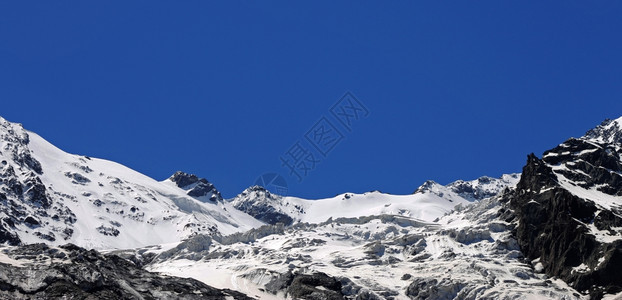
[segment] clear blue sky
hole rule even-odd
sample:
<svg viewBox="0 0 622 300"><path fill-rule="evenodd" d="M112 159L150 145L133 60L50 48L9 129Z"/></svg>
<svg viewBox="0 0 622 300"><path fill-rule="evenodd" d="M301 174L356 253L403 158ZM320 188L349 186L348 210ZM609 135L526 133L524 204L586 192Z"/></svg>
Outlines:
<svg viewBox="0 0 622 300"><path fill-rule="evenodd" d="M42 1L36 4L5 0L0 6L0 115L37 133L68 152L115 160L161 181L180 169L210 179L228 198L239 193L264 172L280 172L288 179L291 194L312 198L332 196L338 193L377 190L399 194L410 193L428 178L441 183L520 171L529 152L540 154L571 136L579 136L605 119L622 116L622 3L618 1L476 1L425 1L312 1L301 4L284 1L188 1L178 3L151 1L104 1L100 3ZM369 116L354 123L351 132L343 131L343 139L299 184L278 159L323 117L331 117L329 109L346 91L351 91L369 110Z"/></svg>

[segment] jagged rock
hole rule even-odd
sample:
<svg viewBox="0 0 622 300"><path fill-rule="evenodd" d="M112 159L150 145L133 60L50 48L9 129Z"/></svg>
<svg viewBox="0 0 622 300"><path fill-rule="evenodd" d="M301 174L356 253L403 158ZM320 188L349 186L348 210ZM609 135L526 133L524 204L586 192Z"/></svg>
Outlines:
<svg viewBox="0 0 622 300"><path fill-rule="evenodd" d="M222 197L218 191L215 188L213 184L204 179L200 179L197 185L192 189L188 193L188 195L196 198L207 196L210 195L209 200L213 202L218 201L222 201Z"/></svg>
<svg viewBox="0 0 622 300"><path fill-rule="evenodd" d="M178 171L168 179L175 182L177 186L183 189L188 190L187 194L192 197L197 198L203 201L218 202L223 200L221 193L216 189L214 185L205 179L204 178L200 178L193 174L189 174L181 171Z"/></svg>
<svg viewBox="0 0 622 300"><path fill-rule="evenodd" d="M279 203L282 199L282 197L271 193L263 187L258 186L254 186L247 189L233 200L234 207L254 217L259 220L272 225L279 223L281 223L287 226L291 225L294 221L292 217L281 211L277 208Z"/></svg>
<svg viewBox="0 0 622 300"><path fill-rule="evenodd" d="M600 125L593 129L587 132L584 137L589 140L605 144L609 144L622 143L622 127L620 124L620 119L616 120L606 119Z"/></svg>
<svg viewBox="0 0 622 300"><path fill-rule="evenodd" d="M556 173L560 174L576 183L580 186L587 189L594 187L598 190L611 195L622 195L622 163L620 159L621 152L612 145L599 145L584 139L570 139L555 148L545 152L542 159L545 163L552 166L557 165L563 166L563 169L556 170Z"/></svg>
<svg viewBox="0 0 622 300"><path fill-rule="evenodd" d="M12 265L0 262L0 298L7 299L60 299L69 296L73 299L232 299L252 299L240 293L228 290L217 289L193 279L166 276L148 272L141 269L129 261L115 255L103 255L93 250L87 250L70 244L57 248L52 248L42 244L34 244L25 246L2 248L2 252L9 257L23 265Z"/></svg>
<svg viewBox="0 0 622 300"><path fill-rule="evenodd" d="M6 244L14 246L17 245L21 244L21 240L19 239L18 235L12 232L5 229L4 224L0 223L0 244Z"/></svg>
<svg viewBox="0 0 622 300"><path fill-rule="evenodd" d="M291 297L295 299L324 300L343 299L344 298L341 292L341 284L338 280L323 273L309 274L311 275L303 274L295 275L290 285L287 290L287 294Z"/></svg>
<svg viewBox="0 0 622 300"><path fill-rule="evenodd" d="M456 299L457 294L462 290L465 284L444 279L439 282L437 279L429 278L417 278L409 285L406 291L406 295L411 299L418 300L435 300Z"/></svg>
<svg viewBox="0 0 622 300"><path fill-rule="evenodd" d="M530 154L515 192L505 194L504 199L514 211L517 219L516 237L522 251L529 260L538 259L544 271L551 276L557 276L567 282L579 291L589 292L594 299L600 299L603 293L616 293L622 291L622 278L615 273L622 268L622 247L621 232L613 230L622 226L622 219L619 208L614 204L610 207L599 204L599 199L585 199L574 194L567 189L573 186L585 191L592 190L615 196L622 196L622 165L619 147L620 135L617 122L607 121L580 139L570 139L551 150L545 152L542 159ZM615 238L609 240L597 239L589 224ZM602 144L598 142L606 142L614 144Z"/></svg>
<svg viewBox="0 0 622 300"><path fill-rule="evenodd" d="M291 272L287 272L274 277L264 286L267 291L273 294L277 294L279 292L283 290L286 290L291 284L294 278L294 276Z"/></svg>
<svg viewBox="0 0 622 300"><path fill-rule="evenodd" d="M26 200L44 208L50 207L51 201L47 195L45 186L41 181L39 177L30 177L25 181L25 185L26 191L24 196Z"/></svg>
<svg viewBox="0 0 622 300"><path fill-rule="evenodd" d="M32 227L37 226L41 225L40 224L38 221L31 216L29 216L23 221Z"/></svg>
<svg viewBox="0 0 622 300"><path fill-rule="evenodd" d="M468 228L466 229L451 229L446 231L447 234L458 242L460 243L467 244L479 242L483 240L493 241L490 234L490 231L476 228Z"/></svg>
<svg viewBox="0 0 622 300"><path fill-rule="evenodd" d="M67 172L66 171L65 176L72 179L72 183L77 184L84 185L92 181L86 177L85 176L78 173Z"/></svg>
<svg viewBox="0 0 622 300"><path fill-rule="evenodd" d="M177 184L178 187L183 188L196 183L200 180L197 176L193 174L189 174L181 171L177 171L176 173L172 175L169 179Z"/></svg>
<svg viewBox="0 0 622 300"><path fill-rule="evenodd" d="M21 152L17 159L17 162L21 164L26 166L34 171L38 174L43 174L43 170L41 165L40 162L35 159L27 152Z"/></svg>
<svg viewBox="0 0 622 300"><path fill-rule="evenodd" d="M120 231L114 227L106 226L100 225L102 226L97 227L98 232L104 235L109 236L118 236L120 233Z"/></svg>

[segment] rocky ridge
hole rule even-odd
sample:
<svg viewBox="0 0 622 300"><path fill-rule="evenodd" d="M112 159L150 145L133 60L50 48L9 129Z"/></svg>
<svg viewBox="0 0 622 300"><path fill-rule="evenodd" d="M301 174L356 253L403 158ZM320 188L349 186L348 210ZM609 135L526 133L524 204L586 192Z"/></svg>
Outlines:
<svg viewBox="0 0 622 300"><path fill-rule="evenodd" d="M581 292L592 295L592 299L599 299L605 294L615 294L622 291L622 278L617 273L622 265L622 184L621 120L608 120L579 139L572 138L544 153L541 159L532 154L528 158L527 164L523 169L522 177L515 190L504 197L515 212L517 221L516 236L524 255L530 260L538 263L548 275L559 277Z"/></svg>

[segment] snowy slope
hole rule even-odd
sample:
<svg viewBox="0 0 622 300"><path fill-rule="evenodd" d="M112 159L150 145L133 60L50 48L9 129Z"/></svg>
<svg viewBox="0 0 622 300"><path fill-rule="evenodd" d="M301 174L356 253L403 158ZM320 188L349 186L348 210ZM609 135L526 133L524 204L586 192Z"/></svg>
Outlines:
<svg viewBox="0 0 622 300"><path fill-rule="evenodd" d="M273 194L261 187L250 187L230 201L235 207L269 224L283 223L287 225L297 222L320 223L330 218L349 217L355 217L387 214L405 216L426 221L432 221L451 211L456 205L463 205L494 196L505 189L515 186L520 178L520 174L510 174L497 178L483 177L470 181L457 181L444 186L432 181L427 181L411 195L394 195L377 192L370 192L362 194L344 193L331 198L310 200L293 197L283 197Z"/></svg>
<svg viewBox="0 0 622 300"><path fill-rule="evenodd" d="M156 244L176 242L195 233L206 233L224 235L247 230L268 223L273 224L280 222L287 224L298 222L319 223L331 218L368 216L385 214L405 216L427 221L431 221L451 211L456 205L467 204L483 195L489 196L512 184L511 180L482 179L470 182L457 182L450 186L435 186L428 189L422 188L412 195L392 195L375 192L360 194L348 193L325 199L311 200L273 195L259 187L251 187L230 201L224 201L214 186L206 180L184 172L178 172L166 180L159 182L119 164L105 160L70 154L59 149L36 134L25 130L19 125L2 120L2 145L5 150L2 154L3 164L3 176L6 182L2 196L7 198L2 214L4 221L0 225L0 234L5 233L5 241L29 243L44 242L59 244L70 242L89 248L128 248Z"/></svg>
<svg viewBox="0 0 622 300"><path fill-rule="evenodd" d="M329 198L312 200L275 195L261 187L250 187L233 199L224 200L217 189L205 179L181 171L160 182L114 162L66 153L35 134L0 118L0 243L14 244L43 242L55 245L71 243L120 255L149 270L182 277L191 277L219 288L232 289L262 299L304 298L349 299L588 299L588 294L599 296L619 293L618 273L622 242L622 119L608 120L579 139L571 139L544 153L542 161L531 154L522 174L510 174L497 178L485 177L442 185L432 181L425 182L412 195L393 195L376 192L360 194L345 193ZM13 259L0 255L0 260L16 266ZM582 261L577 260L572 253L580 253ZM561 246L540 248L545 244Z"/></svg>
<svg viewBox="0 0 622 300"><path fill-rule="evenodd" d="M259 218L265 220L264 214L277 212L291 218L294 222L320 223L331 218L368 216L385 214L406 216L423 220L431 221L449 212L457 205L471 203L462 198L447 199L433 193L420 193L409 195L393 195L376 192L370 192L362 194L345 193L331 198L312 200L303 199L295 197L283 197L272 194L260 187L251 187L230 201L235 207Z"/></svg>
<svg viewBox="0 0 622 300"><path fill-rule="evenodd" d="M298 223L290 227L268 226L241 235L210 239L198 236L174 247L145 250L158 255L146 269L177 276L192 277L220 288L229 288L263 299L280 299L309 290L327 295L342 294L351 299L584 299L562 281L547 278L534 260L533 265L525 264L517 244L511 234L513 224L497 219L503 207L496 199L488 199L443 217L436 223L424 222L408 217L383 215L379 216L335 219L317 224ZM315 283L305 286L297 285L302 276L308 276L307 281ZM332 290L331 280L338 282L339 290Z"/></svg>
<svg viewBox="0 0 622 300"><path fill-rule="evenodd" d="M2 214L3 228L16 234L23 243L45 242L53 244L64 244L70 242L89 248L103 249L114 248L129 248L157 244L175 242L194 233L228 234L246 230L262 225L259 221L223 202L204 203L188 195L186 190L178 187L169 180L159 182L117 163L105 160L69 154L57 148L36 134L25 130L20 125L1 120L2 171L6 182L2 186L3 198L8 198ZM28 156L27 163L22 163L24 154Z"/></svg>

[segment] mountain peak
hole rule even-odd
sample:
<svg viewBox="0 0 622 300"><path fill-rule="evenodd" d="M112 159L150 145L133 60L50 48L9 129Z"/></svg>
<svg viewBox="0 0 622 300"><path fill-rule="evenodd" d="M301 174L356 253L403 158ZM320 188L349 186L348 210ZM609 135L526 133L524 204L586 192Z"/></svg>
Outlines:
<svg viewBox="0 0 622 300"><path fill-rule="evenodd" d="M610 144L618 143L622 143L622 117L614 120L610 119L605 119L601 124L594 128L590 130L582 137L583 139L599 143Z"/></svg>
<svg viewBox="0 0 622 300"><path fill-rule="evenodd" d="M186 173L182 171L177 171L170 177L168 179L176 184L180 188L184 190L188 191L187 194L192 197L196 198L203 202L207 202L208 200L212 202L219 202L223 201L221 193L216 189L214 185L204 178L200 178L194 174Z"/></svg>
<svg viewBox="0 0 622 300"><path fill-rule="evenodd" d="M15 168L22 171L23 173L27 173L32 170L38 174L42 174L43 171L40 162L31 156L31 150L27 147L30 142L30 138L27 132L20 123L12 123L1 117L0 118L0 148L5 153L0 152L0 157L5 158L2 163L2 167L10 166L12 161L15 165Z"/></svg>
<svg viewBox="0 0 622 300"><path fill-rule="evenodd" d="M183 189L191 185L196 183L200 180L195 174L191 174L181 171L177 171L168 179L176 183L177 186Z"/></svg>
<svg viewBox="0 0 622 300"><path fill-rule="evenodd" d="M13 142L17 142L25 145L29 143L29 137L26 131L20 123L14 123L9 121L5 119L0 116L0 136L4 141L9 139Z"/></svg>
<svg viewBox="0 0 622 300"><path fill-rule="evenodd" d="M294 219L283 210L283 205L287 206L287 203L283 203L283 197L270 193L270 191L261 186L255 185L246 189L232 200L233 206L237 209L242 211L268 224L273 224L282 223L286 225L290 225L293 223Z"/></svg>

